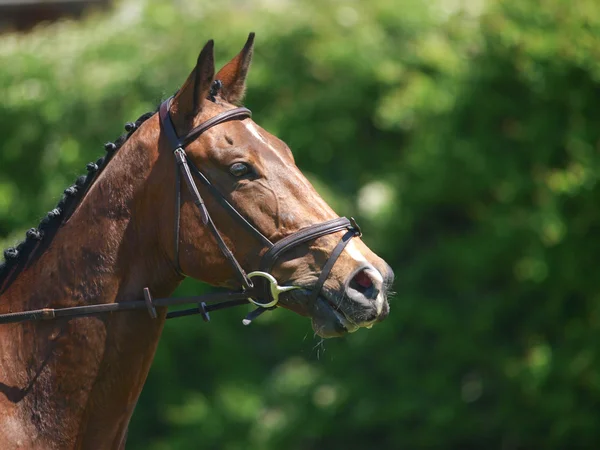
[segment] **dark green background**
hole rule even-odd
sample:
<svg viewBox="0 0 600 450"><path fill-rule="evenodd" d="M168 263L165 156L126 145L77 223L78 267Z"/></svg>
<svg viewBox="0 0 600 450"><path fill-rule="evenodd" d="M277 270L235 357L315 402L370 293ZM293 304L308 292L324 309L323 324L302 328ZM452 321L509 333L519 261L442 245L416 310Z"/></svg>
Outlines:
<svg viewBox="0 0 600 450"><path fill-rule="evenodd" d="M123 123L151 110L186 78L204 41L214 37L220 65L239 51L249 31L258 32L246 103L258 123L290 144L298 164L340 214L357 215L365 233L364 240L393 266L397 279L389 319L371 330L324 342L314 337L308 321L281 309L247 328L240 325L244 310L214 314L211 325L192 317L168 324L130 428L129 449L238 449L595 448L600 441L599 298L597 267L600 251L600 155L600 3L596 0L421 1L417 0L216 2L210 1L129 1L77 23L60 23L23 35L4 34L0 39L0 237L8 247L57 202L64 188L103 152L102 143L121 134ZM178 293L202 292L207 287L187 280Z"/></svg>

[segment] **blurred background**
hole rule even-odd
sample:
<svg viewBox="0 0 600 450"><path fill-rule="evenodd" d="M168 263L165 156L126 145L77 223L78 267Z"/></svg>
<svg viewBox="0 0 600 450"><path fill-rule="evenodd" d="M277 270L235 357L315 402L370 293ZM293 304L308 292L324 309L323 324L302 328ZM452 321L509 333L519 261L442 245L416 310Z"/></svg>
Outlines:
<svg viewBox="0 0 600 450"><path fill-rule="evenodd" d="M156 107L184 81L205 41L215 38L218 64L224 64L240 50L250 30L258 34L246 103L258 123L290 144L299 166L339 214L356 216L364 229L364 240L394 268L397 278L390 316L385 322L342 339L322 341L313 335L309 321L282 310L265 315L249 328L242 326L243 309L215 314L210 325L193 316L168 323L130 427L128 449L346 449L483 448L512 449L597 448L600 443L600 294L596 264L600 254L600 45L600 3L596 0L307 0L222 0L45 2L0 0L0 247L12 245L59 200L64 188L103 152L103 143L121 135L123 124ZM211 288L187 279L177 293L199 293Z"/></svg>

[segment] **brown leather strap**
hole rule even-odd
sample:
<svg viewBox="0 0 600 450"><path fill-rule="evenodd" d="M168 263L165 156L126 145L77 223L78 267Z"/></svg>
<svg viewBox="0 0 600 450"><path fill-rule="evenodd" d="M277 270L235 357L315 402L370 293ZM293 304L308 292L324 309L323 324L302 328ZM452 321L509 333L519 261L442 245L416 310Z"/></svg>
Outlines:
<svg viewBox="0 0 600 450"><path fill-rule="evenodd" d="M168 139L172 152L178 148L183 147L178 137L170 116L169 109L172 98L171 96L170 98L161 103L159 110L159 116L162 133L163 132Z"/></svg>
<svg viewBox="0 0 600 450"><path fill-rule="evenodd" d="M301 244L338 231L352 228L352 224L350 220L345 217L341 217L317 224L305 227L283 238L276 243L263 255L260 266L260 270L266 272L270 272L277 259L284 253L290 249Z"/></svg>
<svg viewBox="0 0 600 450"><path fill-rule="evenodd" d="M160 122L163 124L163 129L173 149L186 146L204 132L218 124L232 120L241 120L252 117L252 113L248 108L240 107L230 110L225 111L204 122L190 131L181 140L177 135L171 120L169 111L173 96L161 103L159 111ZM172 125L164 127L165 124Z"/></svg>
<svg viewBox="0 0 600 450"><path fill-rule="evenodd" d="M204 122L190 131L181 141L182 145L185 146L194 140L203 133L214 126L230 120L243 120L252 116L251 111L247 108L243 107L239 107L234 109L223 112Z"/></svg>
<svg viewBox="0 0 600 450"><path fill-rule="evenodd" d="M202 223L206 225L209 220L209 215L203 200L193 179L188 163L186 152L180 147L174 150L175 159L180 169L181 174L193 198L194 203L200 211Z"/></svg>
<svg viewBox="0 0 600 450"><path fill-rule="evenodd" d="M334 249L326 263L323 267L320 275L312 291L309 303L313 304L317 299L330 273L342 252L349 243L353 237L359 235L355 229L352 229L343 235L341 239Z"/></svg>
<svg viewBox="0 0 600 450"><path fill-rule="evenodd" d="M0 315L0 324L45 320L67 317L81 317L110 312L138 310L149 310L151 308L204 302L209 303L225 302L225 303L242 301L247 304L247 297L252 294L248 292L221 292L219 293L211 293L196 297L195 296L175 298L164 298L152 299L150 296L150 308L148 302L144 300L81 306L55 309L51 308L46 308L32 311L11 313Z"/></svg>
<svg viewBox="0 0 600 450"><path fill-rule="evenodd" d="M174 259L175 269L177 273L181 276L185 278L186 276L183 272L181 268L179 259L180 235L180 227L181 193L181 179L179 167L178 165L175 165L175 186L176 190L175 203L175 214L174 233Z"/></svg>
<svg viewBox="0 0 600 450"><path fill-rule="evenodd" d="M210 119L194 129L184 138L183 142L178 138L169 113L169 107L172 97L160 104L159 115L161 126L170 144L181 173L195 204L200 212L203 224L207 225L221 251L234 269L234 274L245 290L252 288L252 283L235 257L224 241L208 212L191 173L187 156L183 147L190 136L196 137L213 126L229 120L245 118L251 115L250 111L245 108L238 108L224 112ZM177 228L176 236L177 242L175 249L176 266L182 274L179 261L179 224L176 224ZM179 208L176 217L176 223L179 216ZM175 196L179 197L180 193L178 191Z"/></svg>
<svg viewBox="0 0 600 450"><path fill-rule="evenodd" d="M208 179L195 165L192 161L189 161L189 166L192 172L206 187L213 196L213 197L229 214L255 236L265 247L269 248L275 245L266 237L247 219L238 212Z"/></svg>

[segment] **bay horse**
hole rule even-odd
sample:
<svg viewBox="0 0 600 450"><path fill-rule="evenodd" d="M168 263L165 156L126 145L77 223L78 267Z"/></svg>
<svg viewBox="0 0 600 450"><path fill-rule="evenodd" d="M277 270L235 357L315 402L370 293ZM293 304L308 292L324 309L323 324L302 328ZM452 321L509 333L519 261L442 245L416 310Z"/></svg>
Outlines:
<svg viewBox="0 0 600 450"><path fill-rule="evenodd" d="M262 311L280 306L310 318L316 334L329 338L372 325L388 316L387 289L393 278L392 269L360 240L360 230L354 221L338 217L297 168L287 145L251 120L249 110L240 106L253 51L254 33L250 35L241 52L215 74L212 40L204 46L190 75L180 89L157 110L125 126L128 134L105 146L108 155L88 165L89 173L66 190L63 199L17 247L6 250L0 273L0 443L1 449L119 449L125 446L128 424L148 373L167 314L167 305L186 302L168 297L186 275L232 291L189 299L206 320L210 311L220 307L252 303L259 307L245 319L247 324ZM225 301L208 307L214 299Z"/></svg>

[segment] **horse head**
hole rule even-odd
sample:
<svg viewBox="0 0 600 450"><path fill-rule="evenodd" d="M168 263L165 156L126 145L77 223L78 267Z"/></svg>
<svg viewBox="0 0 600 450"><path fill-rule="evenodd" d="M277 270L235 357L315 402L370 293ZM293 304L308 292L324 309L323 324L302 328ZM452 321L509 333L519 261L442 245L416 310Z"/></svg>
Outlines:
<svg viewBox="0 0 600 450"><path fill-rule="evenodd" d="M271 247L299 235L317 224L334 223L338 216L316 191L296 165L291 150L284 142L255 123L247 113L218 120L214 126L206 127L207 123L232 111L241 103L246 89L246 79L252 58L254 35L251 34L241 52L215 74L212 40L208 42L199 55L196 66L173 98L165 105L159 134L156 121L145 122L139 131L158 138L158 160L147 184L149 198L153 199L149 207L158 209L159 246L173 271L219 286L234 288L240 285L239 269L251 272L264 268L286 292L281 295L279 305L311 318L315 332L324 337L339 336L385 319L389 311L387 295L394 276L391 268L362 242L356 227L342 227L309 239L299 240L274 256ZM194 188L178 190L181 175L174 169L173 154L177 147L185 148L185 163L192 167L191 174L199 196L194 196ZM168 129L172 126L176 137L194 135L184 144L170 142ZM235 262L223 252L223 244L230 250ZM320 276L329 262L327 276L320 280ZM210 224L203 216L210 212ZM260 284L259 277L253 277L255 284ZM143 130L152 126L155 132ZM345 237L350 228L352 236ZM339 254L331 258L336 249ZM205 203L198 209L199 201Z"/></svg>

